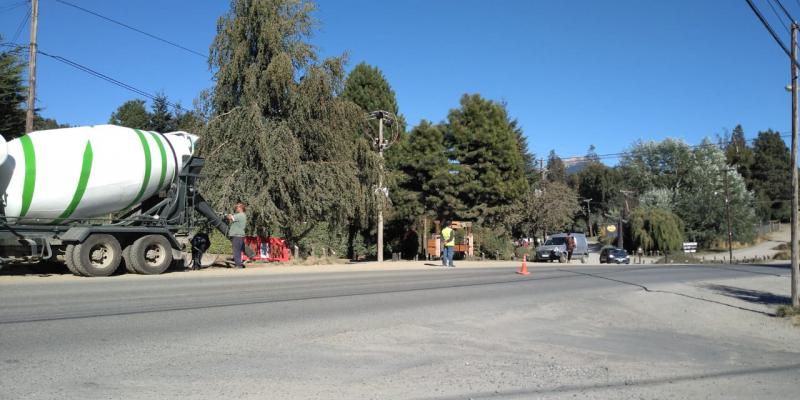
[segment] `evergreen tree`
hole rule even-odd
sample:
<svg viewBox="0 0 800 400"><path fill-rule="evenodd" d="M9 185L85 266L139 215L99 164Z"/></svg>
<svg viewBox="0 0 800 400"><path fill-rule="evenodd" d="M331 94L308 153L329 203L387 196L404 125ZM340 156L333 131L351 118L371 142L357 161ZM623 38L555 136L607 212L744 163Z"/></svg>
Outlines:
<svg viewBox="0 0 800 400"><path fill-rule="evenodd" d="M751 169L755 161L753 150L749 147L745 138L743 129L741 125L737 125L731 133L727 141L725 148L726 159L728 164L736 168L739 174L743 176L747 184L748 189L752 189L752 174Z"/></svg>
<svg viewBox="0 0 800 400"><path fill-rule="evenodd" d="M449 111L447 127L449 146L452 150L451 157L454 163L452 167L459 193L458 197L462 207L458 212L460 219L473 220L480 224L492 226L503 224L504 215L527 189L527 182L524 175L524 162L521 155L516 126L509 118L504 106L496 102L484 99L477 95L464 95L461 100L461 108Z"/></svg>
<svg viewBox="0 0 800 400"><path fill-rule="evenodd" d="M564 163L560 157L556 154L554 150L551 150L548 156L547 167L547 178L549 182L557 182L566 183L567 179L566 168Z"/></svg>
<svg viewBox="0 0 800 400"><path fill-rule="evenodd" d="M109 124L110 124L137 129L150 130L151 125L151 114L145 109L145 100L136 99L127 101L124 103L113 112L109 120Z"/></svg>
<svg viewBox="0 0 800 400"><path fill-rule="evenodd" d="M415 127L411 131L404 149L410 156L403 159L398 164L399 177L396 190L392 192L392 201L399 217L412 221L415 217L424 216L439 219L452 218L460 205L457 195L457 189L453 184L454 176L451 172L451 165L447 157L447 146L445 140L445 127L423 120Z"/></svg>
<svg viewBox="0 0 800 400"><path fill-rule="evenodd" d="M606 212L613 208L619 207L620 201L621 178L617 170L598 162L593 162L574 175L575 185L579 197L585 199L591 199L592 209L599 213Z"/></svg>
<svg viewBox="0 0 800 400"><path fill-rule="evenodd" d="M399 111L396 99L395 93L381 71L377 68L362 62L355 67L349 74L341 95L345 98L359 105L365 113L380 110L388 111L398 116Z"/></svg>
<svg viewBox="0 0 800 400"><path fill-rule="evenodd" d="M177 130L177 124L175 118L169 109L168 102L168 98L163 94L159 94L154 98L151 108L151 112L149 118L148 130L164 133L167 132L172 132Z"/></svg>
<svg viewBox="0 0 800 400"><path fill-rule="evenodd" d="M21 59L17 50L0 52L0 89L2 89L0 96L0 133L6 141L21 136L25 133L25 117L26 119L24 104L26 100L26 88L23 83L23 64Z"/></svg>
<svg viewBox="0 0 800 400"><path fill-rule="evenodd" d="M397 120L384 120L384 138L391 146L384 152L384 176L383 183L390 194L397 195L402 198L407 196L396 186L398 164L406 154L397 150L403 146L395 142L404 140L405 123L399 112L394 91L380 70L365 63L359 63L349 74L345 82L341 97L351 101L360 107L364 116L373 111L387 111L393 114ZM394 216L399 214L389 209L384 202L384 215L388 222L389 231L387 237L388 241L393 241L392 233L396 236L403 236L407 230L406 223L397 224ZM357 241L356 235L360 230L362 235L369 235L373 233L370 227L375 225L372 217L364 221L353 220L349 228L348 240L351 244ZM370 137L377 138L380 127L377 119L368 121L365 134ZM367 175L359 176L360 181L367 182L369 179ZM349 246L351 256L354 251L356 245ZM381 192L376 192L379 200L383 200ZM363 226L360 222L367 222Z"/></svg>
<svg viewBox="0 0 800 400"><path fill-rule="evenodd" d="M518 121L516 119L510 122L516 136L519 152L521 156L523 164L524 175L529 186L534 186L540 179L540 174L536 166L536 162L535 155L529 151L527 138L519 125Z"/></svg>
<svg viewBox="0 0 800 400"><path fill-rule="evenodd" d="M343 59L337 58L327 59L318 64L312 46L305 42L314 24L312 3L298 0L232 0L229 12L219 20L216 38L212 45L210 63L215 70L214 115L201 134L200 149L206 160L208 178L203 186L217 204L229 209L238 199L249 203L254 227L261 226L297 242L319 227L326 226L330 235L342 235L342 230L354 220L364 221L374 211L376 176L379 165L375 153L363 136L365 127L362 109L339 95L343 88L344 76Z"/></svg>
<svg viewBox="0 0 800 400"><path fill-rule="evenodd" d="M778 132L768 130L759 133L753 144L754 161L751 168L752 178L752 189L758 196L766 201L759 204L759 216L763 219L788 221L790 216L792 192L791 183L790 153L788 148Z"/></svg>
<svg viewBox="0 0 800 400"><path fill-rule="evenodd" d="M69 124L60 124L57 120L50 118L43 118L37 114L34 116L33 131L65 128L71 127Z"/></svg>

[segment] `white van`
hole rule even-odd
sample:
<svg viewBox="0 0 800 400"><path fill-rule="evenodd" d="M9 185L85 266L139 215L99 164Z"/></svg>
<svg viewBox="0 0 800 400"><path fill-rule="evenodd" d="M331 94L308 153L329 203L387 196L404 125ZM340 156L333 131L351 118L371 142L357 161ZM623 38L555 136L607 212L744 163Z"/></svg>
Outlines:
<svg viewBox="0 0 800 400"><path fill-rule="evenodd" d="M537 248L533 258L535 262L544 261L550 261L557 260L562 263L567 262L566 241L567 233L560 233L547 236L545 243ZM572 259L579 259L583 263L588 262L588 243L585 234L581 233L571 233L575 240L576 246L572 255Z"/></svg>

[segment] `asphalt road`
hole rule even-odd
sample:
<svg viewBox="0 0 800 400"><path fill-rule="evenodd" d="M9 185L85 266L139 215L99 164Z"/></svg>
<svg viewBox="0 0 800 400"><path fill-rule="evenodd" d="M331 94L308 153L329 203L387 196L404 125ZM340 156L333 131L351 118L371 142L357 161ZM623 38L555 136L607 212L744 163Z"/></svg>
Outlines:
<svg viewBox="0 0 800 400"><path fill-rule="evenodd" d="M188 273L96 279L30 279L0 282L0 399L102 398L147 399L163 398L342 399L587 398L793 398L800 387L800 337L760 309L708 300L674 290L675 285L767 277L784 280L788 269L764 266L655 266L589 267L577 265L538 268L529 277L515 274L516 266L503 267L344 272L292 274L245 270L218 274ZM705 317L724 314L738 325L725 329L702 326ZM776 337L754 337L747 329L773 329L771 323L783 329Z"/></svg>

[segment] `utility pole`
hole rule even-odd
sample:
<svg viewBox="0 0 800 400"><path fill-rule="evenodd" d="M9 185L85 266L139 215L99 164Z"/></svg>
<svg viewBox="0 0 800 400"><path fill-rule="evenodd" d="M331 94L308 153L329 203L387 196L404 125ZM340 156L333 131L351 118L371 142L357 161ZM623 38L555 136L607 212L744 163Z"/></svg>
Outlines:
<svg viewBox="0 0 800 400"><path fill-rule="evenodd" d="M724 169L724 180L725 200L725 204L727 224L727 242L729 253L729 262L733 264L732 249L732 231L731 226L730 205L729 194L728 179L728 175L729 169Z"/></svg>
<svg viewBox="0 0 800 400"><path fill-rule="evenodd" d="M594 236L592 233L592 229L590 209L590 205L589 203L593 200L591 199L585 199L582 201L586 202L587 206L587 224L589 232L590 237Z"/></svg>
<svg viewBox="0 0 800 400"><path fill-rule="evenodd" d="M800 268L798 268L798 239L797 235L798 227L798 172L797 168L798 112L798 84L797 80L798 76L797 61L797 40L798 24L793 21L791 27L791 62L792 114L792 139L791 160L792 182L793 193L792 198L791 223L791 274L792 278L791 287L791 298L793 307L800 307L800 298L798 295L798 288L800 285Z"/></svg>
<svg viewBox="0 0 800 400"><path fill-rule="evenodd" d="M798 66L797 55L797 36L798 24L778 1L784 12L791 21L791 49L787 49L785 45L752 0L746 0L749 6L776 42L790 59L791 71L792 111L792 145L791 156L792 188L793 188L791 218L791 269L792 273L791 296L793 307L800 307L800 299L797 294L800 284L800 268L798 268L798 240L797 236L798 224L798 182L797 159L798 119L797 108L798 97L797 70Z"/></svg>
<svg viewBox="0 0 800 400"><path fill-rule="evenodd" d="M618 234L618 243L617 247L622 249L624 244L623 235L623 221L624 217L629 211L628 196L635 192L624 190L619 190L623 195L624 206L620 213L618 229L617 236Z"/></svg>
<svg viewBox="0 0 800 400"><path fill-rule="evenodd" d="M383 214L383 210L385 202L385 198L388 194L383 184L384 166L383 157L384 150L390 146L398 137L396 128L391 140L384 140L384 120L386 120L387 125L391 125L395 119L393 115L386 111L377 110L368 114L368 119L377 119L379 124L378 137L373 139L378 151L381 160L379 169L378 186L376 190L376 194L378 198L377 205L378 209L377 224L377 262L383 262L383 234L384 227Z"/></svg>
<svg viewBox="0 0 800 400"><path fill-rule="evenodd" d="M541 177L541 181L544 182L545 180L545 176L544 161L543 159L539 159L540 171Z"/></svg>
<svg viewBox="0 0 800 400"><path fill-rule="evenodd" d="M26 115L26 121L25 134L30 133L33 129L33 125L35 109L36 66L37 42L38 14L38 0L32 0L31 26L29 52L29 76L28 99L28 107Z"/></svg>

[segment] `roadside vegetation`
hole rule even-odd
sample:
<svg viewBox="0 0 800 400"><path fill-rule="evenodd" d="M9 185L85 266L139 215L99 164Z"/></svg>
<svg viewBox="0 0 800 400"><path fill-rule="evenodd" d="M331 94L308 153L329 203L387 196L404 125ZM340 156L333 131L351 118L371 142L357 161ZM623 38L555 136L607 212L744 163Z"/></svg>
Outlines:
<svg viewBox="0 0 800 400"><path fill-rule="evenodd" d="M777 308L776 313L777 317L785 318L789 318L795 326L800 326L800 307L794 307L790 305L782 305Z"/></svg>
<svg viewBox="0 0 800 400"><path fill-rule="evenodd" d="M471 92L453 100L452 108L443 121L422 120L408 127L390 83L379 67L362 61L351 68L346 54L322 59L312 41L317 22L314 2L295 0L232 0L229 11L220 18L208 59L216 85L198 94L191 110L172 108L165 93L149 104L139 98L124 102L110 115L108 123L161 132L186 129L201 136L198 152L206 159L202 189L221 212L240 200L248 204L252 231L286 238L305 257L320 257L318 249L349 259L375 259L377 208L384 208L387 258L394 252L411 259L423 252L423 233L433 231L433 220L472 221L477 253L494 259L521 256L526 250L513 249L512 241L567 230L594 233L602 244L618 244L618 232L631 255L638 250L675 254L686 241L697 242L701 249L709 249L726 240L728 220L736 242L754 242L759 222L788 220L790 192L789 150L781 134L766 128L749 141L742 126L692 146L678 139L634 142L613 158L598 155L591 144L583 156L565 158L541 148L542 165L533 150L537 133L525 133L504 102ZM8 48L0 53L0 85L10 89L0 100L0 130L8 140L23 131L24 90L21 51ZM377 133L377 123L365 115L381 109L396 116L387 128L387 137L397 139L381 159L370 137ZM212 252L228 253L228 241L220 235L214 235ZM38 128L62 126L58 122L39 118ZM376 190L382 181L387 190Z"/></svg>

